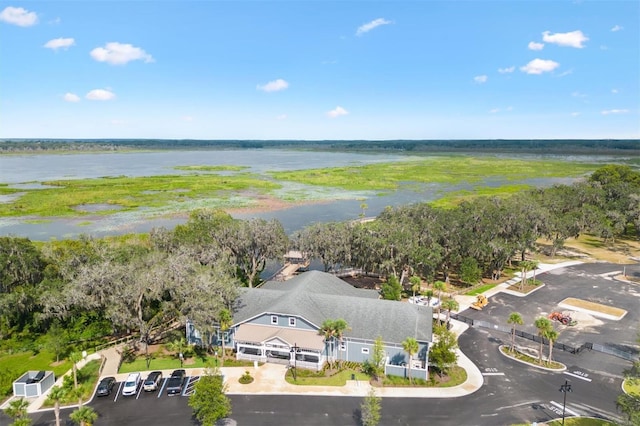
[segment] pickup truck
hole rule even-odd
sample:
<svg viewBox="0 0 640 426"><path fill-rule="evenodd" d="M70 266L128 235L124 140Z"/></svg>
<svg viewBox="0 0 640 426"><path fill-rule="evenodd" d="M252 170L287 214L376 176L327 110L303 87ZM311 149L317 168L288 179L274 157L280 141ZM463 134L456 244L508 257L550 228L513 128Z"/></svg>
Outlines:
<svg viewBox="0 0 640 426"><path fill-rule="evenodd" d="M170 378L168 379L166 387L167 391L167 395L173 395L180 394L182 391L183 385L186 377L186 373L184 369L180 369L178 370L174 370L171 374Z"/></svg>

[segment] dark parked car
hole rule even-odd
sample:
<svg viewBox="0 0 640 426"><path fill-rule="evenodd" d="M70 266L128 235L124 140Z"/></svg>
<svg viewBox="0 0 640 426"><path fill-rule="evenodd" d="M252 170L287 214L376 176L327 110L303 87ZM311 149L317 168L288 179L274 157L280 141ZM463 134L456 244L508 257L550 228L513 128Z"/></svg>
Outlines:
<svg viewBox="0 0 640 426"><path fill-rule="evenodd" d="M150 373L149 374L144 383L143 387L145 391L153 391L157 390L161 381L162 381L163 375L161 371L154 371Z"/></svg>
<svg viewBox="0 0 640 426"><path fill-rule="evenodd" d="M167 394L170 395L180 394L182 392L182 388L186 377L186 373L184 369L180 369L178 370L174 370L171 375L167 382Z"/></svg>
<svg viewBox="0 0 640 426"><path fill-rule="evenodd" d="M111 392L116 382L116 381L115 377L104 377L100 382L97 388L96 395L99 396L106 396L110 395Z"/></svg>

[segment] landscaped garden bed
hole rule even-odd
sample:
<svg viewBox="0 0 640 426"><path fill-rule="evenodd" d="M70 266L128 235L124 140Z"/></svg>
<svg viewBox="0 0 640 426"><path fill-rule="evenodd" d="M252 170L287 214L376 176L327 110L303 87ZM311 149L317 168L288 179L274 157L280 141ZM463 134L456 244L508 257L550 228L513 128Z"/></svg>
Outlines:
<svg viewBox="0 0 640 426"><path fill-rule="evenodd" d="M558 371L562 371L566 369L565 365L558 362L545 360L543 359L542 364L539 359L523 353L517 350L511 351L509 347L502 345L498 348L502 354L508 357L533 366L540 368Z"/></svg>

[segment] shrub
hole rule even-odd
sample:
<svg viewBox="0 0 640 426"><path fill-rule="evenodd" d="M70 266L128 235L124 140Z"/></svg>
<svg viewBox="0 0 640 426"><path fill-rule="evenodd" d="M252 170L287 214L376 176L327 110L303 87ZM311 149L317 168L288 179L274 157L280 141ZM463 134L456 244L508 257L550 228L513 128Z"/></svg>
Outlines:
<svg viewBox="0 0 640 426"><path fill-rule="evenodd" d="M253 382L254 380L254 379L248 370L239 378L239 383L244 384L248 384Z"/></svg>

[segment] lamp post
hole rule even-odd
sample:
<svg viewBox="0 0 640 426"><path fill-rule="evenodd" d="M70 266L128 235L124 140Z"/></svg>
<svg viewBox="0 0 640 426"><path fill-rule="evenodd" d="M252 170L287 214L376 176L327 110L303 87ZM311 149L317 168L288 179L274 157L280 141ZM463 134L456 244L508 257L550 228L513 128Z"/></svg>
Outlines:
<svg viewBox="0 0 640 426"><path fill-rule="evenodd" d="M568 380L565 380L565 383L560 387L559 391L563 393L564 394L563 403L562 421L562 425L564 426L565 417L566 403L566 396L568 392L572 392L572 388L571 385Z"/></svg>
<svg viewBox="0 0 640 426"><path fill-rule="evenodd" d="M297 343L294 343L294 345L291 350L292 354L293 352L294 360L294 366L293 373L294 383L297 379L297 353L300 348L297 345Z"/></svg>

